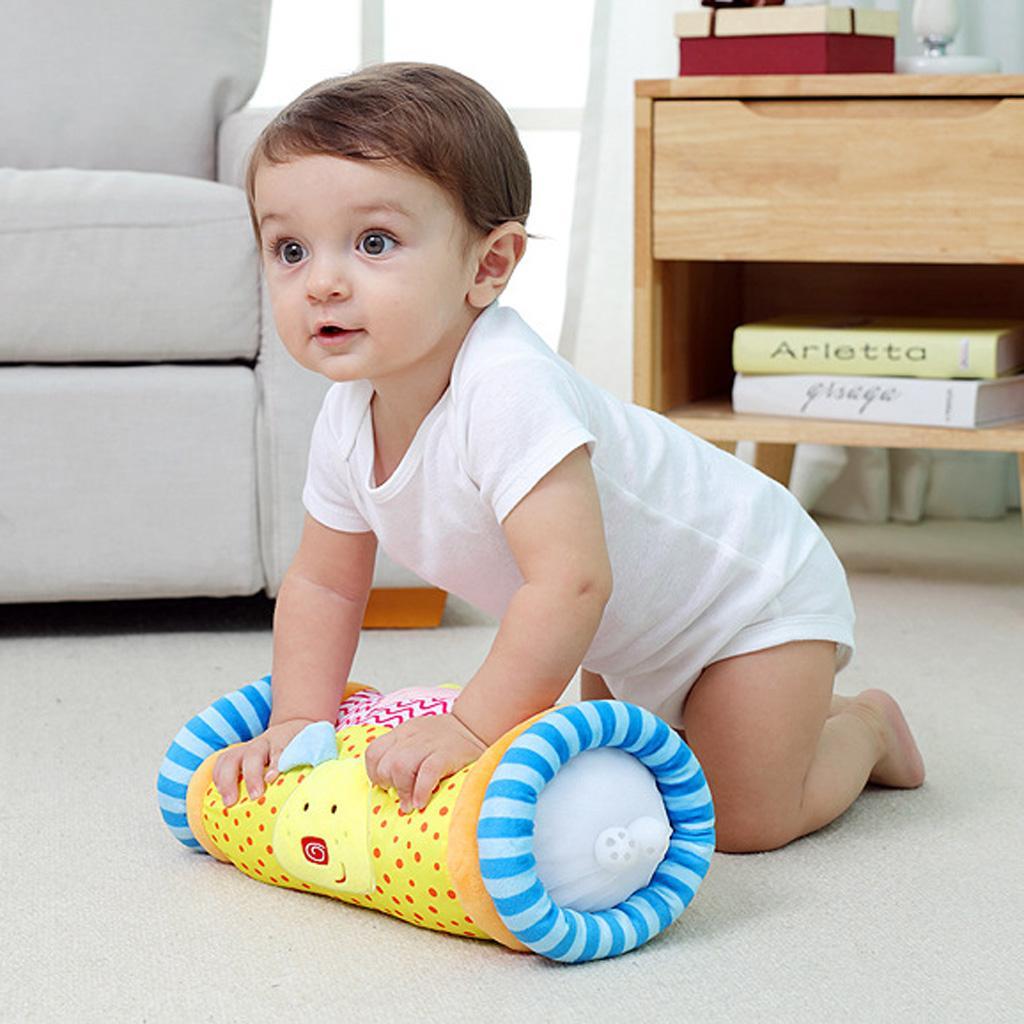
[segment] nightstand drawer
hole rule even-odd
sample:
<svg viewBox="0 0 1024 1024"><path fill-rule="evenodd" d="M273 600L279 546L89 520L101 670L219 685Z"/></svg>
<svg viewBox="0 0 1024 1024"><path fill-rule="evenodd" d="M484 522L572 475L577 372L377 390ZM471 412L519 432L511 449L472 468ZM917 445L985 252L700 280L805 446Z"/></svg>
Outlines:
<svg viewBox="0 0 1024 1024"><path fill-rule="evenodd" d="M939 263L1018 262L1024 226L1024 98L966 98L864 99L778 100L656 100L653 105L653 167L652 226L653 258L668 260L760 260Z"/></svg>

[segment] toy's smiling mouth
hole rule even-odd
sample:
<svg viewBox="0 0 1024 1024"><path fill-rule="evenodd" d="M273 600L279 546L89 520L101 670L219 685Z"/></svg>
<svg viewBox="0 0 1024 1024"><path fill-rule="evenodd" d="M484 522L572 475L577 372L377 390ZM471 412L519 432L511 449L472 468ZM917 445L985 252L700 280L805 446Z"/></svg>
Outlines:
<svg viewBox="0 0 1024 1024"><path fill-rule="evenodd" d="M347 873L343 870L341 877L334 880L334 884L341 884L345 882L347 877Z"/></svg>

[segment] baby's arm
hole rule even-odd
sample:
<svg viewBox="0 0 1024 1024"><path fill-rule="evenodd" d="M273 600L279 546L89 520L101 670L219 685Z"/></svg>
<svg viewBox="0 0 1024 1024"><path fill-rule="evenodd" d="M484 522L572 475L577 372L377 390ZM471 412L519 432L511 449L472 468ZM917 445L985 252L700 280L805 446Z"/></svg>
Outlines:
<svg viewBox="0 0 1024 1024"><path fill-rule="evenodd" d="M581 446L547 474L504 520L503 531L525 581L510 602L488 657L455 703L457 717L489 744L513 726L555 703L576 671L597 631L613 585L599 498L587 449Z"/></svg>
<svg viewBox="0 0 1024 1024"><path fill-rule="evenodd" d="M455 702L453 715L434 719L411 720L374 742L367 751L367 768L374 783L395 786L405 805L424 806L438 779L470 762L483 744L491 744L513 726L555 703L579 666L600 623L612 583L599 498L587 449L580 447L549 472L507 516L502 529L525 581L508 606L488 657ZM466 733L481 740L475 747L467 742Z"/></svg>
<svg viewBox="0 0 1024 1024"><path fill-rule="evenodd" d="M274 778L279 754L299 731L312 721L334 720L354 656L372 582L377 538L371 533L346 533L330 529L307 515L299 549L285 576L277 599L274 621L274 650L272 672L273 708L267 731L252 740L223 752L214 766L213 780L228 807L237 801L239 774L244 778L249 795L257 799L263 793L264 781Z"/></svg>

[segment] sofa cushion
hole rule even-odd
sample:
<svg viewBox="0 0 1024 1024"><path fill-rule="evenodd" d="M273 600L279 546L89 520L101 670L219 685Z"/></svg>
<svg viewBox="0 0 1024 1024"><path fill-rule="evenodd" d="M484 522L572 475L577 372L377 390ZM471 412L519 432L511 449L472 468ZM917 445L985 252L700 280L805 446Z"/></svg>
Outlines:
<svg viewBox="0 0 1024 1024"><path fill-rule="evenodd" d="M150 173L64 169L25 171L0 168L0 309L0 363L41 362L113 362L254 359L260 339L259 270L244 194L233 186L192 178Z"/></svg>
<svg viewBox="0 0 1024 1024"><path fill-rule="evenodd" d="M0 602L242 595L258 592L264 583L259 554L254 439L256 407L255 373L248 366L0 367Z"/></svg>
<svg viewBox="0 0 1024 1024"><path fill-rule="evenodd" d="M135 0L4 0L0 33L0 165L29 169L68 166L90 169L126 169L215 178L216 130L226 114L243 107L259 83L265 56L270 0L162 0L140 3Z"/></svg>

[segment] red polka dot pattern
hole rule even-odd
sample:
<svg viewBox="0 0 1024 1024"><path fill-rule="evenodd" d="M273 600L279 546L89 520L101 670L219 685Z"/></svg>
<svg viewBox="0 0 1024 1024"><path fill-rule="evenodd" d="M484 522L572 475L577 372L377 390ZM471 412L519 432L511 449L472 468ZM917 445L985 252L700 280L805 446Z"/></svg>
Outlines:
<svg viewBox="0 0 1024 1024"><path fill-rule="evenodd" d="M463 769L440 786L426 810L400 814L395 791L372 790L367 840L375 879L373 890L365 895L343 895L288 875L274 855L271 839L280 810L311 773L307 765L282 774L265 796L250 801L242 781L239 801L230 809L224 809L216 788L211 783L202 802L202 819L212 842L235 866L256 880L302 891L324 894L351 904L372 908L423 927L479 938L489 937L473 923L458 901L446 864L447 843L451 814L469 768ZM380 724L349 726L339 732L339 757L360 759L370 741L388 729Z"/></svg>

